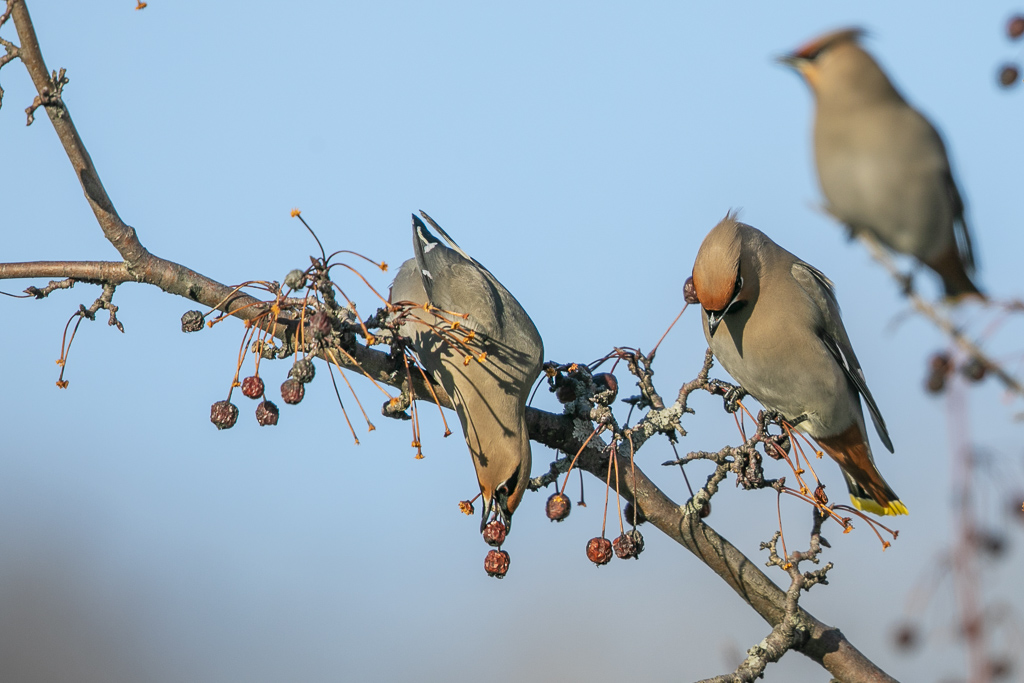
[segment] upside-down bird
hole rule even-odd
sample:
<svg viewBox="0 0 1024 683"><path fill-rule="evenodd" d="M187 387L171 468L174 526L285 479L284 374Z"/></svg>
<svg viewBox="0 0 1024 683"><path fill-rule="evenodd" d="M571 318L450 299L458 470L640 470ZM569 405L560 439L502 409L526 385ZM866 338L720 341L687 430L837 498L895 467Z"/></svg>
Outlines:
<svg viewBox="0 0 1024 683"><path fill-rule="evenodd" d="M399 332L406 338L426 372L443 387L454 403L475 468L483 502L482 529L494 512L510 530L512 515L524 496L531 470L531 451L525 414L529 391L541 372L544 345L534 323L516 299L488 270L458 246L438 224L421 211L423 217L445 241L439 240L417 216L413 215L413 243L415 257L402 264L391 287L391 303L411 302Z"/></svg>
<svg viewBox="0 0 1024 683"><path fill-rule="evenodd" d="M813 141L818 178L830 213L849 228L852 234L867 233L893 251L912 256L941 276L946 297L954 301L966 295L983 296L971 278L976 266L971 237L964 215L964 202L955 183L943 141L934 127L902 97L873 58L858 43L862 30L846 29L823 35L779 60L801 74L814 94L815 106Z"/></svg>
<svg viewBox="0 0 1024 683"><path fill-rule="evenodd" d="M696 257L692 274L694 289L702 308L704 333L714 356L747 393L810 436L841 466L854 505L859 509L883 515L907 514L907 509L877 469L870 449L861 403L862 397L882 442L891 453L893 448L884 422L870 391L841 319L832 284L826 276L781 247L757 229L737 221L731 213L706 235Z"/></svg>

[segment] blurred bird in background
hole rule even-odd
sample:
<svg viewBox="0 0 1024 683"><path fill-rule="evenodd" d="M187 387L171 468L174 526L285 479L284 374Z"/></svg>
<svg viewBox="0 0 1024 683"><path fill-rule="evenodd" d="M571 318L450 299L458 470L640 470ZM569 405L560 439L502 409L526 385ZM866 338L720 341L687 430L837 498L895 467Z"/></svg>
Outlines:
<svg viewBox="0 0 1024 683"><path fill-rule="evenodd" d="M801 74L815 96L814 151L819 181L830 213L847 226L853 235L866 233L893 251L912 256L941 276L946 297L955 300L967 295L983 296L971 278L976 268L971 236L964 215L964 204L954 180L944 145L935 128L902 97L873 58L859 44L861 29L844 29L821 36L779 60Z"/></svg>
<svg viewBox="0 0 1024 683"><path fill-rule="evenodd" d="M860 399L865 401L878 434L889 451L893 450L887 429L870 391L841 319L831 281L818 270L786 251L757 229L737 221L730 213L705 237L694 262L692 277L695 294L701 305L705 336L716 358L742 388L767 408L781 413L788 422L813 437L841 467L855 508L877 514L888 515L907 514L907 509L877 469L870 449Z"/></svg>
<svg viewBox="0 0 1024 683"><path fill-rule="evenodd" d="M441 385L454 402L475 467L483 502L481 530L494 513L510 530L511 518L526 491L531 469L531 450L525 416L526 404L531 387L541 372L543 344L535 325L517 300L488 270L459 247L425 212L422 216L444 240L444 244L413 214L413 243L415 257L402 264L391 287L391 303L412 302L399 331L407 339L424 369Z"/></svg>

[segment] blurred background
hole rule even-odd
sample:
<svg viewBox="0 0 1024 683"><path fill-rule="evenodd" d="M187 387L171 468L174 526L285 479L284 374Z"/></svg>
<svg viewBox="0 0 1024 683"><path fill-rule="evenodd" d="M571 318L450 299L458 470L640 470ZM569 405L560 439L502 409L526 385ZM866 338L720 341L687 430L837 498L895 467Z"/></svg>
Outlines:
<svg viewBox="0 0 1024 683"><path fill-rule="evenodd" d="M831 586L814 588L801 602L897 679L958 680L965 670L952 584L946 578L928 602L911 597L941 567L955 535L951 454L962 437L978 459L978 519L1004 541L1000 553L977 552L985 567L981 588L1010 637L991 640L993 657L1019 650L1021 526L1009 513L1024 487L1018 416L1024 407L991 379L932 396L922 390L929 355L948 343L904 301L885 272L822 211L810 154L811 96L803 82L772 59L828 29L857 24L871 31L866 46L945 136L975 232L982 286L999 298L1021 297L1021 88L1000 89L998 68L1024 51L1004 38L1012 4L959 2L599 3L209 3L153 1L141 12L130 3L29 3L49 69L68 68L64 98L117 209L151 251L228 284L304 269L317 246L288 211L299 206L328 250L351 249L396 266L411 255L410 213L423 208L516 294L543 334L548 360L589 362L620 344L650 349L683 305L681 289L703 236L730 209L833 278L852 340L897 449L891 455L872 437L881 470L911 511L887 552L863 523L851 535L826 525ZM41 301L0 298L4 328L0 348L0 670L5 681L453 681L690 680L728 672L770 628L701 563L651 528L641 560L595 568L583 554L587 539L600 534L603 483L586 477L587 506L556 526L543 513L549 490L527 495L507 544L513 564L503 582L486 577L477 519L461 515L456 502L476 494L475 475L460 435L444 440L436 410L423 408L425 460L414 460L409 425L378 416L383 396L366 381L352 380L377 430L369 434L350 396L345 400L362 444L354 445L323 370L299 407L283 406L279 427L260 429L251 415L256 403L234 394L243 415L235 429L219 432L209 423L209 405L227 396L243 328L236 320L185 336L178 320L191 304L144 286L121 286L114 295L125 335L99 321L80 328L66 368L67 390L55 389L63 324L100 290L82 284ZM0 72L5 93L0 114L2 261L118 259L105 242L48 119L25 128L23 111L35 93L17 61ZM757 546L777 529L775 495L723 488L708 521L757 563L766 558ZM688 310L659 350L655 381L666 397L698 373L705 348L697 310ZM1021 323L969 306L955 316L1013 371L1021 370ZM680 452L737 443L736 427L717 399L699 398ZM639 464L679 503L688 497L668 443L656 440L640 451ZM823 681L828 673L797 653L767 671L767 681ZM804 547L811 514L793 499L782 501L789 547ZM839 468L826 460L817 467L834 501L846 499ZM367 316L377 307L373 295L353 277L347 289ZM261 366L272 396L290 363ZM900 650L895 633L910 619L920 645ZM916 280L928 298L938 297L937 283L924 272ZM536 445L535 475L556 455ZM382 292L391 275L362 270ZM46 282L4 281L6 293ZM543 387L533 404L558 410ZM634 385L620 370L621 397ZM0 35L18 42L10 23Z"/></svg>

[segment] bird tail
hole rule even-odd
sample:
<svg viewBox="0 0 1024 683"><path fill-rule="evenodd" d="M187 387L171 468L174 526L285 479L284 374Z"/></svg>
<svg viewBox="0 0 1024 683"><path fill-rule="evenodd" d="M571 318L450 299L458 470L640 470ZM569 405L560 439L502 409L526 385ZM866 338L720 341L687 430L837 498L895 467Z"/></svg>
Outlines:
<svg viewBox="0 0 1024 683"><path fill-rule="evenodd" d="M844 470L844 476L846 480L852 503L856 509L878 515L906 515L910 513L903 502L896 498L895 494L886 504L877 501L859 484L848 474Z"/></svg>
<svg viewBox="0 0 1024 683"><path fill-rule="evenodd" d="M985 300L985 296L971 279L961 255L955 245L951 245L949 249L926 264L931 268L941 277L944 287L945 299L954 302L973 297Z"/></svg>
<svg viewBox="0 0 1024 683"><path fill-rule="evenodd" d="M909 514L908 510L884 479L876 467L868 444L861 425L855 422L845 432L829 437L821 437L815 438L822 447L840 466L845 477L853 504L857 509L881 515L892 515Z"/></svg>

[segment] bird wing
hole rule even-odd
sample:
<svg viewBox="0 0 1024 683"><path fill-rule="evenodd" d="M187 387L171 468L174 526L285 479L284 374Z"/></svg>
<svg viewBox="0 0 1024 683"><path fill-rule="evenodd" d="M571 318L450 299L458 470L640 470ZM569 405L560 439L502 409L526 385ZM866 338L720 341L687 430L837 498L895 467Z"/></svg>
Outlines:
<svg viewBox="0 0 1024 683"><path fill-rule="evenodd" d="M861 367L842 323L839 306L832 283L822 272L802 261L797 261L792 267L793 277L818 308L821 315L818 336L858 392L865 400L874 425L883 443L889 451L893 453L893 447L885 424L878 407L868 387Z"/></svg>
<svg viewBox="0 0 1024 683"><path fill-rule="evenodd" d="M950 197L953 214L955 239L959 256L968 274L973 274L976 269L976 264L970 231L966 221L964 203L952 175L951 171L947 168L944 179L947 192Z"/></svg>
<svg viewBox="0 0 1024 683"><path fill-rule="evenodd" d="M500 340L504 338L504 307L498 283L489 272L467 254L431 220L432 225L441 232L452 248L440 242L417 216L413 215L415 257L429 302L437 308L457 314L470 314L460 326L483 333L492 338Z"/></svg>

